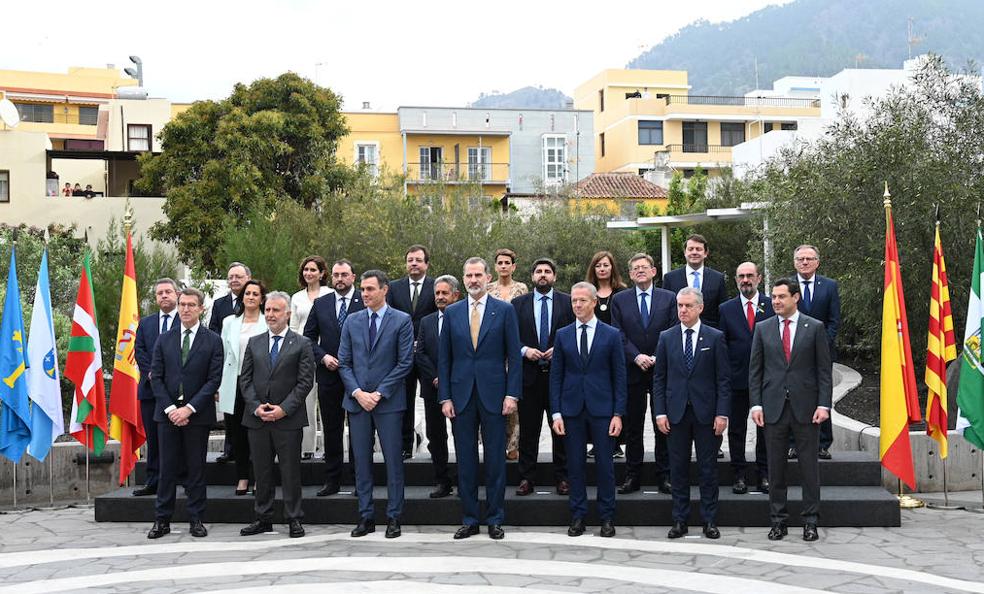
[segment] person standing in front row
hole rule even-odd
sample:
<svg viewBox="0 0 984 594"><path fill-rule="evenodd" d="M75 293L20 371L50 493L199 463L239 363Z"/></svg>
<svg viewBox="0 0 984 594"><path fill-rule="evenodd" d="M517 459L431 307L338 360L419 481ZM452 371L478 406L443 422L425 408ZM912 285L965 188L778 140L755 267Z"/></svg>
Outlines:
<svg viewBox="0 0 984 594"><path fill-rule="evenodd" d="M596 288L588 282L579 282L571 288L571 302L576 321L557 330L550 376L550 405L553 430L565 439L565 450L569 454L567 470L570 483L569 501L572 518L568 531L568 536L575 537L584 533L587 508L585 465L586 443L590 437L596 451L597 512L601 522L600 537L614 537L615 480L612 450L614 439L621 432L627 401L626 367L621 335L616 329L598 320L594 314L597 298Z"/></svg>
<svg viewBox="0 0 984 594"><path fill-rule="evenodd" d="M215 420L215 396L221 380L224 353L221 338L201 324L200 317L204 311L204 294L196 288L184 288L178 296L178 315L181 322L159 338L155 346L152 360L151 383L156 403L154 420L157 424L161 467L156 503L156 519L147 536L153 540L170 533L170 521L174 511L177 481L180 472L185 471L186 507L190 520L190 534L194 537L206 537L207 531L202 520L206 506L205 462L210 428Z"/></svg>
<svg viewBox="0 0 984 594"><path fill-rule="evenodd" d="M439 380L438 384L439 398L444 415L453 420L459 479L459 494L463 510L463 526L456 531L454 539L464 539L479 533L478 474L478 433L481 429L484 452L485 482L487 504L486 521L489 537L495 540L504 539L505 443L505 416L515 411L522 391L522 361L515 310L511 305L489 297L486 288L491 278L487 262L478 256L467 259L463 268L463 280L468 293L468 299L448 306L445 312L445 326L440 338L438 362Z"/></svg>
<svg viewBox="0 0 984 594"><path fill-rule="evenodd" d="M339 371L345 386L344 408L348 412L360 518L350 536L361 537L375 531L373 496L373 462L374 428L379 437L387 473L387 518L386 539L401 536L401 518L404 500L404 471L401 453L401 420L407 404L404 379L413 367L414 334L410 316L386 305L388 280L385 274L377 269L362 273L360 287L366 309L351 315L343 326L339 352Z"/></svg>
<svg viewBox="0 0 984 594"><path fill-rule="evenodd" d="M302 525L301 446L303 429L309 422L305 403L314 381L314 360L308 339L287 328L290 315L290 297L286 292L274 291L267 295L264 311L268 331L250 338L243 357L242 370L239 380L245 407L241 422L247 430L256 484L255 495L255 521L240 531L243 537L271 531L275 493L274 466L276 457L284 501L284 514L289 524L289 537L296 538L304 536L305 531Z"/></svg>
<svg viewBox="0 0 984 594"><path fill-rule="evenodd" d="M824 324L798 311L799 286L795 279L779 279L772 284L772 303L776 316L757 323L753 337L749 366L749 395L753 421L765 429L770 482L769 496L771 528L767 538L780 541L787 533L786 446L791 435L798 449L803 452L817 451L818 425L828 418L832 400L832 366ZM817 456L803 456L799 460L802 485L802 503L803 539L810 542L818 539L817 525L820 498L819 465Z"/></svg>

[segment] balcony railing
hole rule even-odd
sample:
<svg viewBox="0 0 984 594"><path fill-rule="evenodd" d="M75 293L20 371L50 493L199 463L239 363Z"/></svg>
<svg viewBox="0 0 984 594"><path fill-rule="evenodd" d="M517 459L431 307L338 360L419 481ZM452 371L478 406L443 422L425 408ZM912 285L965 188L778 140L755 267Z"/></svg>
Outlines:
<svg viewBox="0 0 984 594"><path fill-rule="evenodd" d="M730 154L732 149L730 146L699 144L671 144L665 146L666 150L670 152L697 153L713 153Z"/></svg>
<svg viewBox="0 0 984 594"><path fill-rule="evenodd" d="M412 183L469 183L496 184L509 183L509 163L407 163L406 178Z"/></svg>
<svg viewBox="0 0 984 594"><path fill-rule="evenodd" d="M666 97L667 105L711 105L757 107L806 108L820 108L820 99L780 97L761 97L727 96L679 95L670 95Z"/></svg>

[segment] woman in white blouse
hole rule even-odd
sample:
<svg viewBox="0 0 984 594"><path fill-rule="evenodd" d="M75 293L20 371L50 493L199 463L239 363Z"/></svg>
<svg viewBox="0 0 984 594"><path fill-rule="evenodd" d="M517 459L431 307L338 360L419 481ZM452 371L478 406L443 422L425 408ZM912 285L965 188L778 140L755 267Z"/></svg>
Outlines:
<svg viewBox="0 0 984 594"><path fill-rule="evenodd" d="M291 313L289 328L298 334L302 334L315 299L333 292L328 286L328 267L325 259L317 255L313 255L305 258L301 263L298 275L298 281L302 289L293 294L291 300ZM316 434L317 384L315 383L305 401L308 421L308 425L303 429L302 444L302 459L312 459L316 446Z"/></svg>
<svg viewBox="0 0 984 594"><path fill-rule="evenodd" d="M259 280L249 280L244 284L236 311L224 319L221 334L225 355L221 382L219 390L219 408L224 414L226 432L230 435L237 478L236 495L244 495L248 492L249 478L251 467L247 429L241 424L245 406L238 380L246 347L250 338L268 331L263 312L266 290Z"/></svg>

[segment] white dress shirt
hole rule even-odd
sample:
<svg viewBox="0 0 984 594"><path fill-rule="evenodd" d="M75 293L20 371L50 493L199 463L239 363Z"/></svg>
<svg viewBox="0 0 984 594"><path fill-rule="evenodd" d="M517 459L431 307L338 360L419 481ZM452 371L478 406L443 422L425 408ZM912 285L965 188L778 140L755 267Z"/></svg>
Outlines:
<svg viewBox="0 0 984 594"><path fill-rule="evenodd" d="M189 345L189 350L194 343L197 333L201 326L200 321L190 328ZM182 324L180 331L179 349L183 343L186 329ZM177 409L176 405L172 404L164 409L165 416L172 411ZM189 403L185 403L184 406L187 406L194 414L198 411Z"/></svg>

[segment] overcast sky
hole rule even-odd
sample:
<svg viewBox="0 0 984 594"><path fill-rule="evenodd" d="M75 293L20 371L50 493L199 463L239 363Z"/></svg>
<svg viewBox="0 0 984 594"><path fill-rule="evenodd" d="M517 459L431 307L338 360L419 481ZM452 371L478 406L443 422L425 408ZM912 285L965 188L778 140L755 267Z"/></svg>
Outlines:
<svg viewBox="0 0 984 594"><path fill-rule="evenodd" d="M577 85L604 68L618 68L685 25L701 18L716 22L733 20L768 5L782 4L790 0L693 0L672 3L658 0L617 0L597 3L578 0L419 1L377 0L345 1L284 0L279 2L186 0L144 2L110 0L95 3L31 1L4 3L0 17L4 27L0 68L65 72L69 66L129 65L126 56L135 54L143 59L145 84L152 96L181 101L227 97L234 84L291 70L343 94L346 109L356 109L369 100L374 108L393 109L399 105L463 106L485 92L507 92L529 85L558 88L570 96Z"/></svg>

